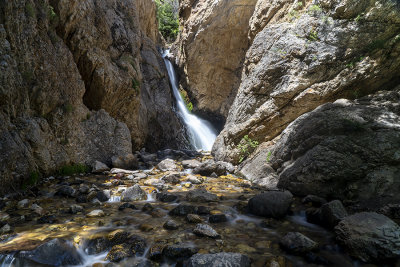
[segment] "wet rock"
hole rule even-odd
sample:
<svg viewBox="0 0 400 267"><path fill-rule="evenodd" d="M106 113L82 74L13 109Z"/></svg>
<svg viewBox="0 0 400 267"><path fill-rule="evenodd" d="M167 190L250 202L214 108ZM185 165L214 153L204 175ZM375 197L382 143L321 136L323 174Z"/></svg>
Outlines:
<svg viewBox="0 0 400 267"><path fill-rule="evenodd" d="M190 191L189 191L186 196L186 199L191 202L213 202L218 201L218 199L217 195L207 192L207 190L203 189L198 189Z"/></svg>
<svg viewBox="0 0 400 267"><path fill-rule="evenodd" d="M202 163L197 160L193 159L189 160L183 160L182 162L182 166L186 169L193 169L200 166L201 164Z"/></svg>
<svg viewBox="0 0 400 267"><path fill-rule="evenodd" d="M392 219L400 219L400 204L389 204L383 207L379 210L379 213L383 214L388 217Z"/></svg>
<svg viewBox="0 0 400 267"><path fill-rule="evenodd" d="M193 214L189 214L186 216L186 220L190 223L199 223L203 222L203 220L199 215Z"/></svg>
<svg viewBox="0 0 400 267"><path fill-rule="evenodd" d="M0 226L2 226L6 224L10 218L9 214L1 212L0 213Z"/></svg>
<svg viewBox="0 0 400 267"><path fill-rule="evenodd" d="M239 244L235 246L236 251L243 254L248 254L256 252L256 249L246 244Z"/></svg>
<svg viewBox="0 0 400 267"><path fill-rule="evenodd" d="M136 206L130 203L124 203L118 207L118 210L122 211L126 209L131 209L136 210L137 208Z"/></svg>
<svg viewBox="0 0 400 267"><path fill-rule="evenodd" d="M40 264L55 266L78 265L84 263L82 258L74 246L70 242L60 239L54 239L50 241L41 245L35 249L31 251L22 251L18 253L18 258L26 259L34 262Z"/></svg>
<svg viewBox="0 0 400 267"><path fill-rule="evenodd" d="M166 193L157 193L156 195L156 199L162 202L173 202L177 200L178 198L178 196L172 194Z"/></svg>
<svg viewBox="0 0 400 267"><path fill-rule="evenodd" d="M162 253L165 246L165 244L159 243L154 245L149 249L148 256L151 260L157 261L161 260L162 256Z"/></svg>
<svg viewBox="0 0 400 267"><path fill-rule="evenodd" d="M323 198L313 195L308 195L302 199L302 203L305 204L310 204L315 207L321 207L322 205L327 203L327 201Z"/></svg>
<svg viewBox="0 0 400 267"><path fill-rule="evenodd" d="M167 183L174 184L179 184L181 179L181 175L178 173L172 173L168 174L162 177L161 180Z"/></svg>
<svg viewBox="0 0 400 267"><path fill-rule="evenodd" d="M362 212L343 218L335 228L335 232L337 236L337 240L344 245L351 255L365 262L397 258L400 256L400 245L399 238L400 226L384 215L373 212Z"/></svg>
<svg viewBox="0 0 400 267"><path fill-rule="evenodd" d="M138 168L138 161L136 157L132 154L125 154L127 155L119 156L114 156L111 158L113 167L115 168L119 168L129 170L134 170Z"/></svg>
<svg viewBox="0 0 400 267"><path fill-rule="evenodd" d="M190 258L190 257L198 252L198 248L188 246L184 244L180 244L182 245L178 245L166 246L163 250L163 256L168 257L166 258L172 259L176 261L179 261Z"/></svg>
<svg viewBox="0 0 400 267"><path fill-rule="evenodd" d="M149 232L153 230L154 228L154 226L149 224L144 223L144 224L139 225L139 229L144 232Z"/></svg>
<svg viewBox="0 0 400 267"><path fill-rule="evenodd" d="M193 233L194 233L199 236L204 237L216 238L220 238L220 235L210 226L206 224L197 224L193 231Z"/></svg>
<svg viewBox="0 0 400 267"><path fill-rule="evenodd" d="M108 190L103 190L105 191L101 191L97 192L96 197L99 201L104 202L108 201L110 197L110 191Z"/></svg>
<svg viewBox="0 0 400 267"><path fill-rule="evenodd" d="M116 244L120 244L125 242L128 238L130 234L130 233L121 229L118 229L111 232L107 235L107 238L110 243L114 245Z"/></svg>
<svg viewBox="0 0 400 267"><path fill-rule="evenodd" d="M230 163L219 161L210 160L203 163L199 166L194 169L193 172L195 174L199 174L203 176L209 176L213 173L217 174L219 176L224 175L228 173L233 173L235 170L234 166Z"/></svg>
<svg viewBox="0 0 400 267"><path fill-rule="evenodd" d="M140 157L144 163L155 162L157 161L157 154L151 154L144 152L142 153L140 153Z"/></svg>
<svg viewBox="0 0 400 267"><path fill-rule="evenodd" d="M323 225L321 215L321 209L319 208L309 208L307 209L306 210L306 218L308 222L315 224Z"/></svg>
<svg viewBox="0 0 400 267"><path fill-rule="evenodd" d="M188 182L190 182L192 184L202 184L204 180L203 178L195 176L196 175L192 175L188 174L186 178Z"/></svg>
<svg viewBox="0 0 400 267"><path fill-rule="evenodd" d="M78 191L82 194L86 194L88 193L90 189L88 185L84 184L81 184Z"/></svg>
<svg viewBox="0 0 400 267"><path fill-rule="evenodd" d="M185 216L188 214L196 214L198 209L195 206L189 205L180 204L169 212L170 215L175 216Z"/></svg>
<svg viewBox="0 0 400 267"><path fill-rule="evenodd" d="M133 250L129 244L119 244L121 245L117 245L113 246L111 250L107 255L105 259L106 261L115 262L120 262L120 261L129 257L133 257L135 255L135 251Z"/></svg>
<svg viewBox="0 0 400 267"><path fill-rule="evenodd" d="M208 177L214 178L218 178L219 176L214 172Z"/></svg>
<svg viewBox="0 0 400 267"><path fill-rule="evenodd" d="M168 230L175 230L179 228L179 225L173 220L169 220L165 222L163 226L163 228L167 229Z"/></svg>
<svg viewBox="0 0 400 267"><path fill-rule="evenodd" d="M321 223L325 226L329 228L334 228L340 220L348 215L347 211L339 200L335 200L321 206Z"/></svg>
<svg viewBox="0 0 400 267"><path fill-rule="evenodd" d="M97 198L97 194L98 192L93 188L91 189L90 190L88 196L87 194L87 199L88 201L92 201L93 199Z"/></svg>
<svg viewBox="0 0 400 267"><path fill-rule="evenodd" d="M166 159L162 161L161 161L157 166L158 169L165 172L166 171L179 171L179 169L174 160L170 159Z"/></svg>
<svg viewBox="0 0 400 267"><path fill-rule="evenodd" d="M220 223L227 222L228 220L225 214L214 214L209 217L209 222L212 223Z"/></svg>
<svg viewBox="0 0 400 267"><path fill-rule="evenodd" d="M38 219L37 218L37 223L40 224L53 224L58 222L56 221L58 221L54 215L45 215L47 216L43 216Z"/></svg>
<svg viewBox="0 0 400 267"><path fill-rule="evenodd" d="M134 178L135 179L139 180L144 179L148 177L148 175L142 172L137 173L133 174Z"/></svg>
<svg viewBox="0 0 400 267"><path fill-rule="evenodd" d="M98 254L107 250L111 248L112 245L111 244L103 235L102 237L98 237L90 238L90 239L86 241L85 250L89 256L90 255Z"/></svg>
<svg viewBox="0 0 400 267"><path fill-rule="evenodd" d="M79 205L74 204L70 206L69 211L72 214L77 214L78 212L82 212L84 211L83 207Z"/></svg>
<svg viewBox="0 0 400 267"><path fill-rule="evenodd" d="M62 185L64 186L61 186L58 190L55 195L59 196L68 197L72 197L74 196L76 191L72 187L67 185Z"/></svg>
<svg viewBox="0 0 400 267"><path fill-rule="evenodd" d="M100 210L94 210L92 211L86 215L87 217L91 218L104 217L105 215L104 211Z"/></svg>
<svg viewBox="0 0 400 267"><path fill-rule="evenodd" d="M17 205L19 209L27 208L29 205L29 201L28 199L24 199L24 200L19 201Z"/></svg>
<svg viewBox="0 0 400 267"><path fill-rule="evenodd" d="M238 253L228 253L222 252L224 253L210 254L195 254L186 262L185 266L190 267L201 267L205 266L222 267L250 267L251 263L250 259L246 256Z"/></svg>
<svg viewBox="0 0 400 267"><path fill-rule="evenodd" d="M142 208L143 213L144 212L148 212L154 210L154 208L150 203L146 203Z"/></svg>
<svg viewBox="0 0 400 267"><path fill-rule="evenodd" d="M80 195L76 197L76 202L79 203L87 203L88 199L87 201L87 196L83 195Z"/></svg>
<svg viewBox="0 0 400 267"><path fill-rule="evenodd" d="M38 215L43 216L45 213L44 209L38 205L36 204L32 204L30 208L33 211Z"/></svg>
<svg viewBox="0 0 400 267"><path fill-rule="evenodd" d="M123 202L127 202L134 201L143 200L147 199L147 195L145 191L143 191L139 185L135 185L133 186L128 188L122 193L121 197L121 201Z"/></svg>
<svg viewBox="0 0 400 267"><path fill-rule="evenodd" d="M136 235L131 235L125 242L125 243L130 245L133 250L134 250L136 254L141 255L144 253L146 248L147 248L147 244L145 240L145 239L140 236Z"/></svg>
<svg viewBox="0 0 400 267"><path fill-rule="evenodd" d="M197 212L195 212L199 215L206 215L210 214L211 211L209 207L203 206L197 206L199 207L195 207L197 208Z"/></svg>
<svg viewBox="0 0 400 267"><path fill-rule="evenodd" d="M119 174L121 178L124 174L129 175L133 175L139 173L139 171L137 170L127 170L118 168L114 168L109 171L113 174L117 174L117 177Z"/></svg>
<svg viewBox="0 0 400 267"><path fill-rule="evenodd" d="M6 224L0 228L0 234L7 234L12 232L12 229L10 225L8 224Z"/></svg>
<svg viewBox="0 0 400 267"><path fill-rule="evenodd" d="M318 248L318 244L309 238L298 232L289 232L288 234L283 237L280 243L282 247L292 253L299 254L300 254L314 250Z"/></svg>
<svg viewBox="0 0 400 267"><path fill-rule="evenodd" d="M92 165L92 173L101 173L106 171L110 171L110 168L105 164L99 161L95 161Z"/></svg>
<svg viewBox="0 0 400 267"><path fill-rule="evenodd" d="M268 191L268 192L257 195L249 200L248 205L250 213L260 216L277 218L281 218L286 216L292 202L293 198L292 194L288 191Z"/></svg>

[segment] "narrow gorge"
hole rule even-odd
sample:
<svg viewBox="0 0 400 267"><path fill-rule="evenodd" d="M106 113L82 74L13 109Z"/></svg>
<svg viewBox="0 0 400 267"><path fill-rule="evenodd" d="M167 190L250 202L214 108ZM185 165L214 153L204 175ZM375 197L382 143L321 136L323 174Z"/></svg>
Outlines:
<svg viewBox="0 0 400 267"><path fill-rule="evenodd" d="M339 266L343 267L400 266L400 2L396 0L45 0L0 0L0 267L41 266L74 266L97 267L125 266L244 267Z"/></svg>

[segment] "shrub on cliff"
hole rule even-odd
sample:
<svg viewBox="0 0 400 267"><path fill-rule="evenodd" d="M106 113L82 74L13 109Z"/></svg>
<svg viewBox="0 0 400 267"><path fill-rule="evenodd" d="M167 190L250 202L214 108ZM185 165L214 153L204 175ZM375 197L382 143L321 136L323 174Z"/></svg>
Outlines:
<svg viewBox="0 0 400 267"><path fill-rule="evenodd" d="M157 18L159 26L159 30L165 39L169 42L174 41L177 37L179 30L179 22L176 4L178 2L175 0L155 0L157 7Z"/></svg>

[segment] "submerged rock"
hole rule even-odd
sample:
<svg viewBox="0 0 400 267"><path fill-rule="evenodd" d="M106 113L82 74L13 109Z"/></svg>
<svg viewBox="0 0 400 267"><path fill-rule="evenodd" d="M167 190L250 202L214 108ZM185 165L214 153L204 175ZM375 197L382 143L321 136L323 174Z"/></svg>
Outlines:
<svg viewBox="0 0 400 267"><path fill-rule="evenodd" d="M31 251L22 251L18 253L17 257L29 260L39 264L55 266L78 265L84 263L82 258L73 244L62 239L54 239L41 245L35 249Z"/></svg>
<svg viewBox="0 0 400 267"><path fill-rule="evenodd" d="M309 238L302 234L298 232L289 232L288 234L283 237L280 243L282 247L289 251L290 252L294 253L299 254L307 252L314 250L318 248L318 244Z"/></svg>
<svg viewBox="0 0 400 267"><path fill-rule="evenodd" d="M178 198L178 196L173 194L165 193L157 193L156 195L156 199L162 202L173 202L177 200Z"/></svg>
<svg viewBox="0 0 400 267"><path fill-rule="evenodd" d="M246 256L238 253L228 253L222 252L224 253L210 254L195 254L186 262L185 266L190 267L204 267L208 266L219 267L250 267L251 263L250 259Z"/></svg>
<svg viewBox="0 0 400 267"><path fill-rule="evenodd" d="M260 216L278 218L284 217L287 213L293 200L293 195L288 191L268 191L268 192L257 195L249 200L248 205L250 213Z"/></svg>
<svg viewBox="0 0 400 267"><path fill-rule="evenodd" d="M139 185L134 185L134 186L127 188L121 195L121 201L123 202L127 202L134 201L143 200L147 199L147 195L145 191L143 191Z"/></svg>
<svg viewBox="0 0 400 267"><path fill-rule="evenodd" d="M361 260L366 262L374 260L381 260L397 258L400 256L400 226L386 216L373 212L362 212L343 218L335 228L335 232L337 236L337 240L344 245L351 255Z"/></svg>
<svg viewBox="0 0 400 267"><path fill-rule="evenodd" d="M183 244L179 245L178 243L178 245L166 246L163 250L162 252L164 257L178 261L189 258L198 252L198 249L194 247L191 247L187 245Z"/></svg>
<svg viewBox="0 0 400 267"><path fill-rule="evenodd" d="M118 210L122 211L129 208L130 209L136 210L137 208L136 206L130 203L124 203L118 207Z"/></svg>
<svg viewBox="0 0 400 267"><path fill-rule="evenodd" d="M209 220L210 223L220 223L227 222L228 220L225 214L213 214L215 215L210 215Z"/></svg>
<svg viewBox="0 0 400 267"><path fill-rule="evenodd" d="M168 220L168 221L164 223L163 228L167 229L168 230L175 230L179 228L179 226L176 221L172 220Z"/></svg>
<svg viewBox="0 0 400 267"><path fill-rule="evenodd" d="M135 251L133 250L129 244L119 244L121 245L117 245L113 246L111 250L107 255L105 259L106 260L112 262L120 262L120 261L129 257L133 257L135 255Z"/></svg>
<svg viewBox="0 0 400 267"><path fill-rule="evenodd" d="M216 238L220 238L220 235L210 226L206 224L197 224L193 231L193 233L194 233L199 236L204 237Z"/></svg>

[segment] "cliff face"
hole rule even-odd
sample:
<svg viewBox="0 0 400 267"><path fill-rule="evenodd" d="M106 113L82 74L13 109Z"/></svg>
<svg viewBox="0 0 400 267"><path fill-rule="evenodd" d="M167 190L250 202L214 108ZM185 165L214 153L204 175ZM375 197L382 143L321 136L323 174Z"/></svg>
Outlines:
<svg viewBox="0 0 400 267"><path fill-rule="evenodd" d="M132 153L131 135L134 149L147 145L154 149L165 145L176 146L184 139L178 129L182 129L179 121L171 109L172 99L164 66L156 46L159 37L154 14L155 7L153 2L144 0L130 1L31 1L20 0L16 1L1 1L0 6L0 186L1 191L20 185L33 172L50 173L69 163L92 163L95 159L108 163L112 156Z"/></svg>
<svg viewBox="0 0 400 267"><path fill-rule="evenodd" d="M217 159L238 162L241 152L238 146L245 135L261 143L271 140L282 132L289 123L304 113L310 111L324 103L333 101L341 97L353 99L381 89L390 89L399 82L398 75L400 68L400 39L399 30L400 14L398 2L392 0L370 1L326 1L317 2L305 1L258 1L251 21L249 35L251 46L247 52L238 93L232 106L224 129L217 139L213 151Z"/></svg>
<svg viewBox="0 0 400 267"><path fill-rule="evenodd" d="M194 111L204 114L212 120L218 117L224 121L238 89L243 60L249 45L247 38L249 27L249 21L257 0L225 0L221 1L207 0L199 1L182 1L180 11L182 26L182 30L174 50L176 61L181 73L183 87L187 90L194 105Z"/></svg>

